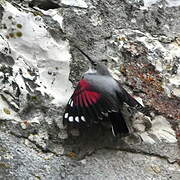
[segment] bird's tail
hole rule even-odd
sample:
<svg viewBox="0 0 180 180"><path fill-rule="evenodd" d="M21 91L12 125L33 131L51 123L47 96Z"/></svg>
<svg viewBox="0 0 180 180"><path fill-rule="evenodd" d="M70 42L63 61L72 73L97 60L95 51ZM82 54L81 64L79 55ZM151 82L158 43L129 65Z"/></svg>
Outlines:
<svg viewBox="0 0 180 180"><path fill-rule="evenodd" d="M119 111L120 112L115 112L109 113L109 117L111 121L112 125L112 132L114 136L120 135L124 136L129 134L130 132L129 127L128 129L128 125L124 118L122 113Z"/></svg>

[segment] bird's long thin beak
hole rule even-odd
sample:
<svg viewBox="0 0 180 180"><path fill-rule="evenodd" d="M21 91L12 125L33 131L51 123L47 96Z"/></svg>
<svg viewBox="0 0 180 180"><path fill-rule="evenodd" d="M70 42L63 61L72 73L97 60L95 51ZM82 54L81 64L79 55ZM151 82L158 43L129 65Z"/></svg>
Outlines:
<svg viewBox="0 0 180 180"><path fill-rule="evenodd" d="M92 65L96 63L97 62L93 60L85 53L78 47L76 45L72 45L77 49L89 60Z"/></svg>

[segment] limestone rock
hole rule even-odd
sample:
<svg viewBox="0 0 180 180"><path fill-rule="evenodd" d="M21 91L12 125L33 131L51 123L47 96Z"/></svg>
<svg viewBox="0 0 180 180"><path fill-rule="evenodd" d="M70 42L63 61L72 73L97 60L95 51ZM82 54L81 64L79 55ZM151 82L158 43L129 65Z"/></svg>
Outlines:
<svg viewBox="0 0 180 180"><path fill-rule="evenodd" d="M59 179L141 179L149 179L180 180L180 169L178 164L180 160L180 153L178 144L180 139L180 59L180 36L179 32L180 26L180 3L176 0L151 1L147 0L127 0L123 1L111 0L23 0L0 0L0 179L18 179ZM119 80L127 91L137 98L137 100L147 108L151 117L133 110L125 105L124 110L124 115L131 124L134 131L129 137L114 138L109 128L96 126L81 132L74 131L75 136L68 136L67 130L62 124L62 117L65 106L73 90L74 86L88 66L85 57L73 47L73 43L77 45L92 58L105 62L115 78Z"/></svg>

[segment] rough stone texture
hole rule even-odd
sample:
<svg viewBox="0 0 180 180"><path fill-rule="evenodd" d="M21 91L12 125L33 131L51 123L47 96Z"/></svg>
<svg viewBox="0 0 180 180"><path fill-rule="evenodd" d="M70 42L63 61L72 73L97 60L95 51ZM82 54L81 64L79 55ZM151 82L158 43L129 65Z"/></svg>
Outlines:
<svg viewBox="0 0 180 180"><path fill-rule="evenodd" d="M120 1L116 0L27 0L23 1L17 0L0 0L0 179L6 180L35 179L50 179L54 180L65 179L93 179L167 179L180 180L180 153L178 143L180 136L180 36L180 3L176 0L169 1L129 0ZM114 138L108 127L96 126L85 130L80 128L80 132L75 129L68 134L62 123L62 116L65 105L73 90L72 88L88 68L86 58L72 45L77 45L92 58L105 62L116 79L120 80L125 88L141 103L149 110L151 118L124 106L124 114L132 125L134 133L127 137L119 138Z"/></svg>

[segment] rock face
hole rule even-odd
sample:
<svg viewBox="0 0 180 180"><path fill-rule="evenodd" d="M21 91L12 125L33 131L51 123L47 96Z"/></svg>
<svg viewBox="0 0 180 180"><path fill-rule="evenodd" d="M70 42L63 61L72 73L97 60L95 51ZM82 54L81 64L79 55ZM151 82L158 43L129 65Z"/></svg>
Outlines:
<svg viewBox="0 0 180 180"><path fill-rule="evenodd" d="M162 179L180 180L180 153L178 145L180 134L180 15L180 4L178 0L157 1L126 0L122 1L112 0L30 0L23 1L15 0L8 1L0 0L0 179L6 180L35 179L51 179L55 180L64 179L68 180L75 179L104 179ZM137 112L129 113L128 108L125 104L124 113L131 123L134 130L132 135L122 138L114 138L108 128L103 127L103 134L100 126L89 129L79 135L76 130L70 137L62 124L62 114L68 99L73 91L73 87L87 68L87 61L83 55L73 47L74 43L93 59L105 61L115 78L121 81L124 87L141 103L148 108L151 114L151 118Z"/></svg>

